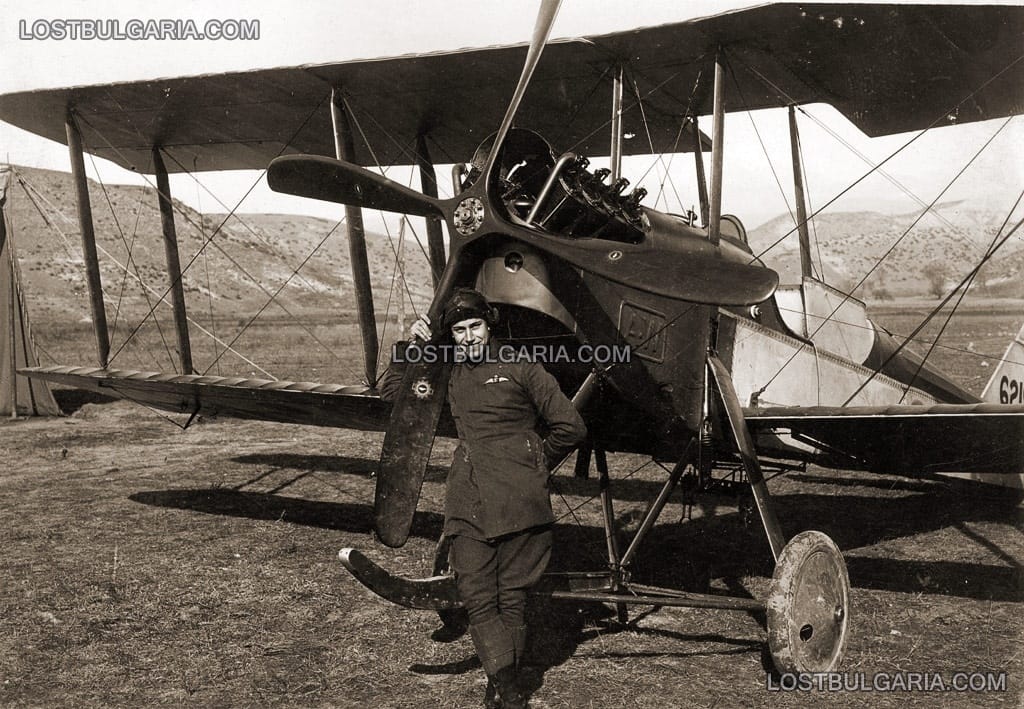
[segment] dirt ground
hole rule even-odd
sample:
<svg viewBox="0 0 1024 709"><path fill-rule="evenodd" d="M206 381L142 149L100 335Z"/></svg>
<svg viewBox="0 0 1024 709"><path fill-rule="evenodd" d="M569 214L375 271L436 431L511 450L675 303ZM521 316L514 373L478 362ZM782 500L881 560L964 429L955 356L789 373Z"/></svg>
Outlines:
<svg viewBox="0 0 1024 709"><path fill-rule="evenodd" d="M64 398L68 418L7 420L0 424L0 544L0 704L7 706L205 706L478 707L484 680L468 637L440 643L430 637L440 625L435 614L392 607L356 584L336 560L340 547L358 547L392 570L412 576L427 576L441 520L441 494L451 443L439 440L410 543L398 551L387 550L370 538L373 477L380 435L228 420L200 421L184 431L162 415L130 403L84 403ZM747 612L635 607L628 627L617 627L608 608L537 601L531 609L532 661L527 674L535 707L792 706L1020 706L1024 695L1024 576L1024 508L996 500L972 498L941 483L812 469L769 482L786 535L818 528L834 538L846 557L853 589L850 642L842 668L852 680L900 671L939 676L949 685L957 671L1005 678L1005 689L979 692L784 692L766 673L764 618ZM692 590L764 597L773 569L763 531L743 524L731 499L702 498L685 522L679 498L674 496L637 562L636 579ZM605 552L595 480L557 477L555 569L600 569ZM628 528L664 479L665 472L632 456L610 456L619 518Z"/></svg>

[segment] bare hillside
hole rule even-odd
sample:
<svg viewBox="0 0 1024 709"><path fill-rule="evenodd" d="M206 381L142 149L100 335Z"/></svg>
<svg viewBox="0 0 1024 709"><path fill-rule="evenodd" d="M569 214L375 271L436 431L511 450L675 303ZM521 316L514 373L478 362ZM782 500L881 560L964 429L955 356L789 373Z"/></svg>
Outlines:
<svg viewBox="0 0 1024 709"><path fill-rule="evenodd" d="M918 214L889 215L875 212L854 212L823 214L815 218L810 233L816 269L824 266L825 279L847 289L865 281L856 294L879 300L900 296L933 296L944 294L974 268L1000 231L1003 216L961 202L938 206L938 216L930 214L916 222ZM756 254L771 248L763 257L767 264L780 272L783 282L794 282L800 274L798 243L792 219L787 215L777 217L751 232L749 237ZM1015 234L983 268L972 291L977 296L1024 298L1020 275L1024 269L1024 242Z"/></svg>
<svg viewBox="0 0 1024 709"><path fill-rule="evenodd" d="M188 309L192 313L234 318L252 315L264 308L267 317L286 317L298 313L333 313L342 321L351 319L354 301L345 228L327 220L295 215L202 215L175 199L177 233ZM27 291L35 313L87 318L89 312L78 223L71 178L68 173L19 167L7 200ZM159 317L169 317L169 308L156 305L168 286L157 194L152 187L105 185L90 181L89 186L104 289L107 297L108 317L140 318L156 307ZM394 272L397 235L367 234L376 310L385 311ZM417 307L430 300L430 272L420 250L411 239L407 245L406 274ZM266 306L274 294L276 303Z"/></svg>
<svg viewBox="0 0 1024 709"><path fill-rule="evenodd" d="M345 230L333 221L306 216L270 214L201 214L176 200L178 234L188 309L195 317L244 319L262 311L262 319L291 318L298 314L329 316L332 321L352 322L354 298ZM941 205L938 218L930 215L914 225L915 215L890 215L874 212L826 213L815 218L811 234L816 266L830 283L848 289L865 280L855 294L872 300L943 295L978 262L1002 224L1002 216L961 203ZM71 178L69 173L18 167L10 191L8 209L14 222L17 247L34 314L86 320L89 312ZM109 317L132 323L155 309L160 318L170 318L169 307L158 304L168 287L157 197L153 187L89 184ZM1024 298L1024 241L1016 235L984 269L973 292L980 297ZM783 282L794 282L799 276L797 239L790 216L780 216L749 233L756 254L769 249L763 259L781 274ZM397 234L367 234L375 310L395 313L393 283ZM417 310L430 301L430 271L420 247L409 237L405 247L406 276Z"/></svg>

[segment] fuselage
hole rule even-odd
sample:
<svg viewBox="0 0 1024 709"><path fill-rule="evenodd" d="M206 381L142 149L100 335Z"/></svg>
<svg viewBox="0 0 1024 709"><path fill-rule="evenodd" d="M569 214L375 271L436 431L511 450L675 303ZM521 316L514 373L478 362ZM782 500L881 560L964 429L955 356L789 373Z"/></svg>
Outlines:
<svg viewBox="0 0 1024 709"><path fill-rule="evenodd" d="M642 452L673 459L715 414L707 378L707 356L714 351L729 369L743 407L816 406L965 403L978 400L904 350L866 317L864 303L815 279L781 288L763 302L731 307L667 297L651 292L642 270L614 279L597 275L523 243L511 234L481 242L475 284L491 301L505 306L507 321L501 336L512 342L535 346L548 344L586 355L546 363L570 394L594 367L601 369L605 383L597 399L588 406L588 423L604 449ZM745 242L742 227L714 242L689 218L644 208L615 184L606 185L585 170L586 162L557 161L532 144L530 157L519 165L521 180L504 175L503 192L510 221L588 250L612 247L628 256L644 251L648 262L678 264L680 273L713 294L731 288L713 269L687 270L687 262L715 263L714 257L762 267ZM779 438L769 444L783 457L813 458L816 452L804 444ZM594 352L629 346L626 361L595 361Z"/></svg>

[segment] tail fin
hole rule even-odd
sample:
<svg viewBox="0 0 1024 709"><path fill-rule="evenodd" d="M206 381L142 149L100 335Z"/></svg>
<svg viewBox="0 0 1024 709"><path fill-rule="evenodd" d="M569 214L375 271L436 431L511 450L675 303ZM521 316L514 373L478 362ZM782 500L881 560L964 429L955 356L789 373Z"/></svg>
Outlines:
<svg viewBox="0 0 1024 709"><path fill-rule="evenodd" d="M995 369L982 394L982 398L985 402L997 404L1020 405L1024 404L1024 325L1010 344ZM1009 488L1010 499L1019 501L1024 495L1024 474L975 474L954 473L950 476Z"/></svg>
<svg viewBox="0 0 1024 709"><path fill-rule="evenodd" d="M1024 325L1009 345L986 386L982 394L982 399L990 403L1013 404L1024 404Z"/></svg>

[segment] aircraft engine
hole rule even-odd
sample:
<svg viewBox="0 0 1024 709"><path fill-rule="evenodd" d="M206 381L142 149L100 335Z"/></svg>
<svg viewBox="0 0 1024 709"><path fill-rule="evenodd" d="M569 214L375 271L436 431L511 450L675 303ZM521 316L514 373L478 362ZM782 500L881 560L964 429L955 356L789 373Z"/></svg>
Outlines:
<svg viewBox="0 0 1024 709"><path fill-rule="evenodd" d="M610 170L604 167L590 172L587 157L566 153L556 160L549 144L539 135L526 129L513 129L506 140L493 188L506 207L511 218L571 238L598 238L630 243L640 243L649 227L640 203L648 192L642 187L626 193L629 182L626 178L619 178L609 183ZM466 181L461 186L463 190L475 181L493 143L493 135L482 143L472 160Z"/></svg>

